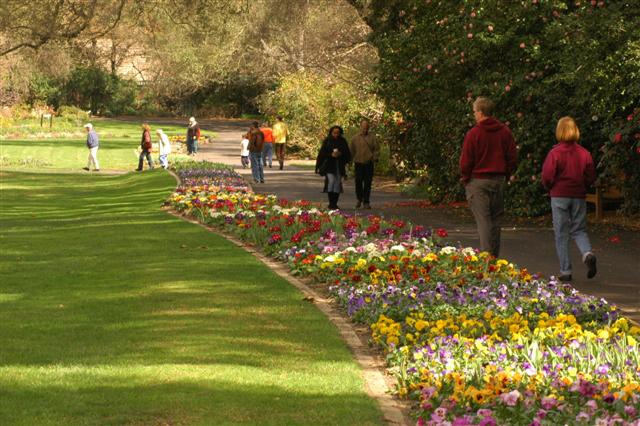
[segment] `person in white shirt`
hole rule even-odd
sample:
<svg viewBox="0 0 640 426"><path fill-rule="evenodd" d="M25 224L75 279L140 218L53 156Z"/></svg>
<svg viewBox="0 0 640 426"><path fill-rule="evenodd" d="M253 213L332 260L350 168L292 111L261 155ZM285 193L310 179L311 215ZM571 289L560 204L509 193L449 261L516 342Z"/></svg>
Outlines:
<svg viewBox="0 0 640 426"><path fill-rule="evenodd" d="M159 138L158 143L159 161L161 165L164 169L168 169L168 156L171 152L171 145L168 137L162 129L157 129L157 133Z"/></svg>
<svg viewBox="0 0 640 426"><path fill-rule="evenodd" d="M243 134L242 137L243 138L241 142L241 163L243 168L247 168L249 164L249 148L248 150L249 143L248 134Z"/></svg>

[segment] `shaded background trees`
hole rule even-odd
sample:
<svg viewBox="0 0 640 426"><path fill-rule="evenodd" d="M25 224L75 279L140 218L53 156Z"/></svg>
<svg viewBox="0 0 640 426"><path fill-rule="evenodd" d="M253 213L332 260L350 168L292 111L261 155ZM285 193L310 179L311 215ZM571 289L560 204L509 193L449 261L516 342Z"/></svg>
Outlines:
<svg viewBox="0 0 640 426"><path fill-rule="evenodd" d="M497 117L509 123L518 141L521 159L516 181L508 188L509 204L515 214L534 215L545 212L548 204L538 178L544 156L554 142L553 129L559 116L575 116L583 132L583 144L594 153L602 176L624 188L626 212L640 213L640 131L635 110L640 104L640 3L629 1L479 1L452 2L425 0L132 0L48 0L44 2L8 0L0 4L0 102L4 105L72 105L101 114L187 114L228 116L261 113L269 118L282 113L292 126L294 148L304 155L313 150L327 127L337 122L348 127L364 115L374 119L396 162L393 169L409 176L420 175L428 196L435 201L460 199L463 188L458 184L457 161L464 134L472 124L470 103L480 94L497 100Z"/></svg>

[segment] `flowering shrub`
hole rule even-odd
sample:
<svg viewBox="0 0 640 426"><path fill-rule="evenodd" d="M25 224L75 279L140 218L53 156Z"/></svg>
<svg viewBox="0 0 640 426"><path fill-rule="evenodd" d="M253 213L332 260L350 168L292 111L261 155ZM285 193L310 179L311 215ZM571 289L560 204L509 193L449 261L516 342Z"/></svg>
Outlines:
<svg viewBox="0 0 640 426"><path fill-rule="evenodd" d="M636 110L627 116L625 120L616 125L611 133L609 138L602 148L603 153L600 166L605 171L604 176L606 180L620 186L625 199L622 210L629 215L640 215L640 108Z"/></svg>
<svg viewBox="0 0 640 426"><path fill-rule="evenodd" d="M497 102L496 116L510 125L519 146L520 160L515 177L507 192L509 210L518 215L537 215L550 209L538 177L546 154L555 142L554 131L558 118L567 115L573 116L582 130L581 142L599 160L599 149L607 138L611 124L628 115L640 102L640 86L637 81L640 59L640 26L636 24L640 13L640 2L613 0L588 1L530 0L506 3L502 1L362 0L349 0L357 7L373 30L371 40L378 49L380 58L377 92L392 110L400 112L405 120L415 124L404 144L398 151L408 169L425 171L424 182L434 200L462 198L463 192L459 183L458 158L465 133L473 123L470 104L476 96L488 96Z"/></svg>
<svg viewBox="0 0 640 426"><path fill-rule="evenodd" d="M497 425L619 424L639 425L640 395L640 328L619 316L616 308L602 299L581 294L569 285L532 275L527 270L474 249L444 245L445 229L430 230L401 220L324 211L305 201L293 202L251 192L234 171L201 163L182 163L178 172L185 179L169 201L176 209L263 248L265 252L286 262L294 274L310 277L320 283L326 283L332 296L353 320L371 326L372 341L385 351L390 369L397 378L397 395L415 401L415 412L418 425Z"/></svg>

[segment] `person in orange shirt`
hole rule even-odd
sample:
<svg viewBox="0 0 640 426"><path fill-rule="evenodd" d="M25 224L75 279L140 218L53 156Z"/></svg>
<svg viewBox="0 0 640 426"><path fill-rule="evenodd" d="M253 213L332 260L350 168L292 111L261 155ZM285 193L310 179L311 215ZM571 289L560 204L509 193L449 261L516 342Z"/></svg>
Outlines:
<svg viewBox="0 0 640 426"><path fill-rule="evenodd" d="M265 122L259 130L263 133L264 137L264 144L262 154L262 158L264 167L269 166L267 167L272 168L273 150L273 143L274 141L272 128L268 127L268 123Z"/></svg>

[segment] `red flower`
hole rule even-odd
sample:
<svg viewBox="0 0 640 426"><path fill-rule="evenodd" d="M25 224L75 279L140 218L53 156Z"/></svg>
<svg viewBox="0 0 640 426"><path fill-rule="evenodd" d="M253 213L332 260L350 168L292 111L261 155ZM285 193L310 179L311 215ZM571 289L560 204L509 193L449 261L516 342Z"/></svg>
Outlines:
<svg viewBox="0 0 640 426"><path fill-rule="evenodd" d="M448 236L448 232L444 229L442 228L438 228L436 232L439 237L444 238Z"/></svg>
<svg viewBox="0 0 640 426"><path fill-rule="evenodd" d="M622 134L619 132L615 134L614 138L614 142L616 143L620 143L622 140Z"/></svg>
<svg viewBox="0 0 640 426"><path fill-rule="evenodd" d="M621 242L621 241L619 236L613 236L608 238L609 242L614 243L612 244L617 244Z"/></svg>

